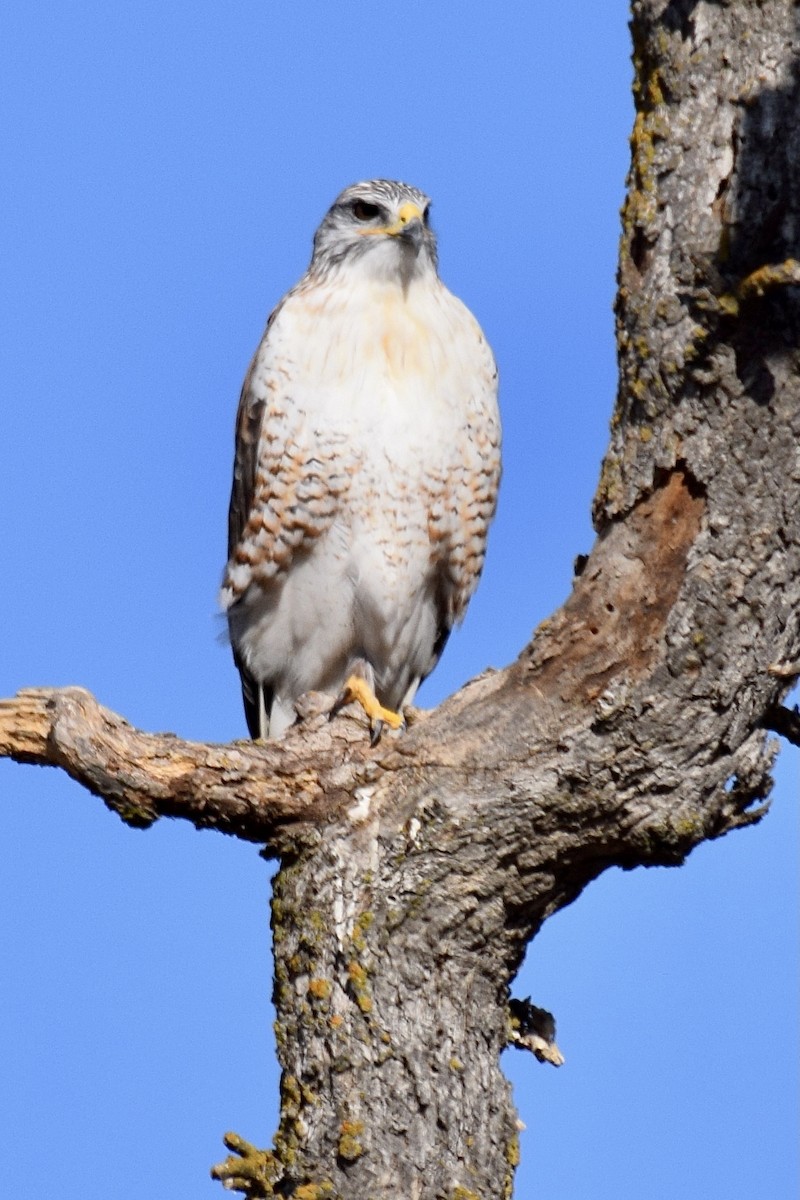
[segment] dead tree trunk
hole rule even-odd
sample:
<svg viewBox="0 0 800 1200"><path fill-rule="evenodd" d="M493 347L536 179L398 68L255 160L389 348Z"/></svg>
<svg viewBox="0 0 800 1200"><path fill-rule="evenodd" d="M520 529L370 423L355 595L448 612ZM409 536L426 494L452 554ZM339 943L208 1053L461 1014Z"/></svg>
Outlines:
<svg viewBox="0 0 800 1200"><path fill-rule="evenodd" d="M0 753L25 761L62 766L134 825L167 813L267 844L281 860L272 905L282 1116L272 1151L257 1151L235 1138L218 1176L252 1196L494 1200L512 1193L518 1125L498 1056L514 1033L508 990L528 943L543 922L610 865L677 864L698 843L760 818L770 786L771 726L797 741L797 717L776 706L800 671L800 142L797 9L789 0L635 0L633 11L636 116L619 267L618 322L620 385L609 448L595 502L597 541L566 605L542 626L514 665L473 682L407 733L370 750L363 726L345 716L331 725L315 712L280 745L203 746L136 732L79 691L24 693L0 707Z"/></svg>

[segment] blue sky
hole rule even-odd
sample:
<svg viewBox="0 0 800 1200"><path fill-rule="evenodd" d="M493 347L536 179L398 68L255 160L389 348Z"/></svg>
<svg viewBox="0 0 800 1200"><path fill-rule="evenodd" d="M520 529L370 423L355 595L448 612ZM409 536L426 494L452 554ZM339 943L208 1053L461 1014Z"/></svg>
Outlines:
<svg viewBox="0 0 800 1200"><path fill-rule="evenodd" d="M437 5L410 0L396 11L347 1L236 4L11 0L0 33L4 178L0 235L5 301L0 418L0 554L7 576L0 594L0 695L33 684L82 684L138 725L220 742L244 734L237 679L219 631L214 598L224 558L234 412L242 376L271 306L306 267L313 230L336 192L356 179L380 175L406 179L433 195L443 277L479 316L501 364L506 473L484 578L466 622L419 699L432 705L486 665L505 665L569 590L573 556L591 546L590 508L616 385L611 304L631 113L627 11L622 1ZM0 763L3 863L0 873L0 1150L9 1197L55 1189L61 1200L195 1199L223 1194L207 1177L228 1127L266 1145L275 1127L276 1072L272 1055L267 869L252 847L174 823L136 834L59 773ZM784 751L772 811L761 826L698 849L682 869L608 873L545 927L529 954L516 991L554 1010L567 1063L559 1072L512 1051L505 1056L526 1130L517 1197L754 1200L793 1195L797 1177L797 752Z"/></svg>

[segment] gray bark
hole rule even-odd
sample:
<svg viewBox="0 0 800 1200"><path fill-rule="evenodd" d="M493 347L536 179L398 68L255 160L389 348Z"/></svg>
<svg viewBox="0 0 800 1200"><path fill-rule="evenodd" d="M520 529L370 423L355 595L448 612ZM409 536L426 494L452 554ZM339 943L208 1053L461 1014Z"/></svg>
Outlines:
<svg viewBox="0 0 800 1200"><path fill-rule="evenodd" d="M491 1200L510 1195L517 1156L517 1120L498 1057L514 1033L508 992L527 945L543 922L608 867L680 863L695 845L763 816L775 748L764 729L797 730L778 703L800 671L800 265L800 143L797 8L786 0L635 0L633 11L636 116L621 245L617 315L621 384L595 507L597 540L565 606L542 625L514 665L473 682L402 737L369 750L363 725L345 717L330 725L309 703L309 718L279 746L204 747L138 733L97 707L85 693L24 693L0 712L0 751L22 760L62 765L135 825L168 813L267 842L281 860L272 907L278 1052L282 1068L280 1126L272 1152L257 1151L234 1136L218 1176L254 1196Z"/></svg>

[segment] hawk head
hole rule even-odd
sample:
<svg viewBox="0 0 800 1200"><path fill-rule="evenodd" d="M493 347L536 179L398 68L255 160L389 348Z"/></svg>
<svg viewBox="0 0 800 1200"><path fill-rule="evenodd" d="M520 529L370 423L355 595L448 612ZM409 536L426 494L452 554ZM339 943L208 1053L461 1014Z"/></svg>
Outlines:
<svg viewBox="0 0 800 1200"><path fill-rule="evenodd" d="M399 277L405 284L414 276L436 271L437 258L435 236L429 224L430 199L418 189L401 182L386 180L372 180L351 185L337 197L315 234L311 271L323 273L346 264L358 264L368 274L383 278Z"/></svg>

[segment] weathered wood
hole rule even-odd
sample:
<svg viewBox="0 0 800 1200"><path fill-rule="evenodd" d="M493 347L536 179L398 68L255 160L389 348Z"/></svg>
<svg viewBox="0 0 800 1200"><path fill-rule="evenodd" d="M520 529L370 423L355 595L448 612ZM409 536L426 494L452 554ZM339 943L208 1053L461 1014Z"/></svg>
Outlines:
<svg viewBox="0 0 800 1200"><path fill-rule="evenodd" d="M517 1154L517 1117L499 1065L499 1052L514 1034L507 993L526 947L543 921L610 865L678 864L695 845L764 815L775 748L765 729L795 729L777 706L800 671L800 274L800 145L797 10L788 0L738 0L734 3L635 0L633 11L636 116L621 248L617 310L621 384L595 507L598 538L565 606L540 627L515 664L473 682L399 738L388 736L371 751L362 721L345 716L329 724L320 701L309 700L309 719L278 745L201 746L134 730L79 690L24 693L0 706L0 754L62 767L135 825L168 814L268 844L281 859L273 900L278 1051L283 1070L281 1124L272 1152L259 1151L231 1135L232 1156L216 1173L252 1195L450 1200L509 1196Z"/></svg>

